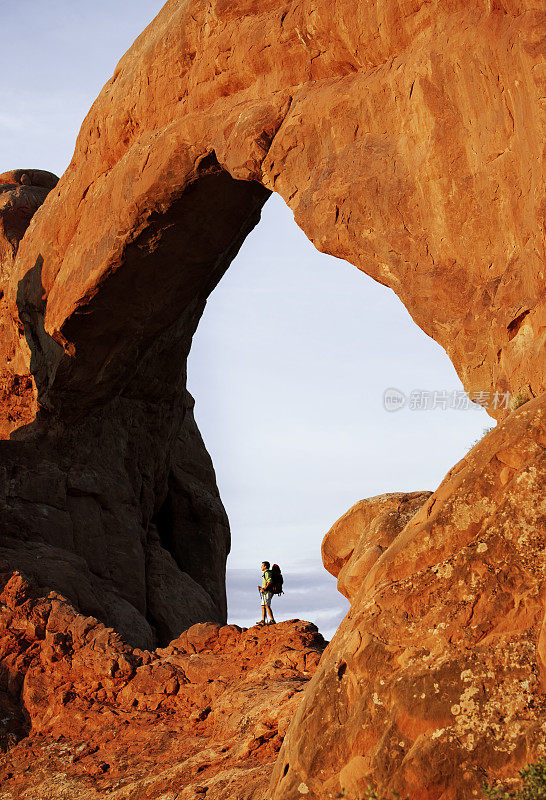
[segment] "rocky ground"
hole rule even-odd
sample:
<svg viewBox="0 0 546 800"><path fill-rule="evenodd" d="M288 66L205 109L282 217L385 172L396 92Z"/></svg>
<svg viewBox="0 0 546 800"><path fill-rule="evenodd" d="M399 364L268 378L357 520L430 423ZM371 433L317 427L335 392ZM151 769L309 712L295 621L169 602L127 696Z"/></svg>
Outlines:
<svg viewBox="0 0 546 800"><path fill-rule="evenodd" d="M0 761L0 796L1 800L92 799L97 797L179 799L190 798L262 800L283 736L326 645L314 625L296 620L247 629L207 623L193 626L165 648L150 652L131 648L113 631L92 618L82 616L64 599L54 593L42 598L20 574L11 575L1 594L0 653L2 660L0 679L1 739L4 751Z"/></svg>

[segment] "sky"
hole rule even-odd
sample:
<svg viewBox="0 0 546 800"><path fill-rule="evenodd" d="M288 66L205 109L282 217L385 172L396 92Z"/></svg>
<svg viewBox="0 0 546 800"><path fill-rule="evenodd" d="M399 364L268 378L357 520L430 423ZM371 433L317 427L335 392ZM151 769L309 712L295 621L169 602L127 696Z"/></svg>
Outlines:
<svg viewBox="0 0 546 800"><path fill-rule="evenodd" d="M300 618L312 620L329 639L349 606L320 562L320 544L325 533L348 508L362 498L393 491L435 490L446 473L495 422L475 404L466 409L443 408L443 391L450 398L463 388L443 349L417 327L395 294L345 262L317 252L294 222L290 209L275 195L266 203L260 222L210 298L194 340L189 362L189 387L196 400L195 415L216 470L218 484L232 527L232 551L228 561L228 598L230 621L249 626L259 618L257 587L262 559L280 563L285 577L285 594L272 603L278 619ZM17 168L40 168L62 174L71 157L79 128L90 106L127 48L163 5L144 0L97 0L92 4L78 0L21 0L0 6L3 37L0 59L0 172ZM384 391L397 389L408 400L402 409L390 411L384 407ZM424 390L432 393L428 409L410 409L408 397L419 398Z"/></svg>

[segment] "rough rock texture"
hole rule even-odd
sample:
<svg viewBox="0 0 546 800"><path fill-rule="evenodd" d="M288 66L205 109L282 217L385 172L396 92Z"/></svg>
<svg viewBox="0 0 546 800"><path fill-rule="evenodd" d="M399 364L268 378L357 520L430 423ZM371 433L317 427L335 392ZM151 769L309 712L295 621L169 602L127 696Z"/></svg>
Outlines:
<svg viewBox="0 0 546 800"><path fill-rule="evenodd" d="M0 598L0 653L3 659L0 674L0 745L11 748L0 759L1 799L37 798L93 800L103 796L141 800L206 797L210 800L261 800L283 736L305 686L317 666L325 643L313 624L293 620L270 627L245 629L208 623L193 626L164 648L151 652L130 648L112 629L76 612L71 604L52 591L47 597L19 574L6 573L1 583L8 579Z"/></svg>
<svg viewBox="0 0 546 800"><path fill-rule="evenodd" d="M325 568L338 579L337 588L351 603L360 590L363 579L377 560L430 496L432 492L414 492L412 493L391 493L363 500L357 503L337 521L324 538L322 544L322 557Z"/></svg>
<svg viewBox="0 0 546 800"><path fill-rule="evenodd" d="M119 628L130 641L148 646L177 634L186 624L205 619L225 621L224 570L230 535L209 459L193 422L191 400L185 391L185 364L192 336L208 296L253 226L271 189L279 192L293 209L297 221L318 248L348 260L397 292L418 324L445 347L469 391L512 391L534 396L544 390L543 158L544 84L542 27L545 15L540 0L376 0L367 4L344 0L334 4L171 0L125 55L84 121L70 166L37 213L14 260L2 268L3 304L0 385L8 388L1 434L17 440L1 448L0 511L5 555L15 567L30 569L41 584L65 593L84 610ZM178 599L173 608L165 606L166 587ZM79 589L70 575L82 575Z"/></svg>
<svg viewBox="0 0 546 800"><path fill-rule="evenodd" d="M42 277L24 291L27 299L45 295L38 389L41 404L69 415L71 399L86 384L84 409L99 403L126 386L128 362L191 303L203 283L194 284L198 262L207 279L220 267L216 258L240 237L242 207L250 214L268 195L256 186L237 189L233 179L255 180L280 193L293 208L298 222L318 248L351 261L397 292L419 325L444 346L469 389L544 390L543 171L544 78L543 5L539 0L452 0L448 3L390 0L339 3L213 2L171 0L122 59L83 124L71 164L23 243L6 293L14 310L19 281L33 268ZM113 319L107 316L124 288L135 305L131 313L126 300ZM219 248L209 241L222 226L227 230ZM221 169L204 184L196 180L202 171ZM172 284L174 268L184 279L181 287ZM135 286L130 279L136 271L141 281ZM225 203L215 208L218 193Z"/></svg>
<svg viewBox="0 0 546 800"><path fill-rule="evenodd" d="M348 556L342 545L340 586L354 602L295 719L272 784L275 798L328 797L342 789L355 798L370 780L382 788L396 787L416 800L460 799L478 786L482 766L509 773L542 748L541 719L546 658L541 574L544 459L545 320L544 309L544 9L542 0L396 0L281 3L276 0L170 0L118 65L82 126L73 160L19 239L47 188L36 171L5 178L22 216L1 205L0 388L3 392L0 452L0 559L32 577L37 607L56 591L142 648L164 644L194 622L226 620L224 575L230 533L210 461L193 419L193 401L185 389L186 357L206 299L232 260L272 190L280 192L317 248L346 259L398 293L418 325L445 348L469 392L510 392L533 398L462 460L402 531L396 533L422 496L399 497L383 519L372 517ZM59 623L45 645L23 647L22 660L39 650L52 684L73 666L68 623ZM30 709L59 725L81 689L68 681L64 701L49 706L40 671L31 665L23 690ZM106 701L134 666L128 656L97 689L102 720L136 719L139 701L127 711ZM44 764L44 796L50 792L51 772L44 749L29 762ZM11 694L7 706L23 733L28 721ZM154 753L156 727L146 728L139 753ZM20 632L35 624L30 606L13 623ZM20 673L7 666L7 684ZM124 765L123 749L111 760ZM489 413L508 416L503 406Z"/></svg>
<svg viewBox="0 0 546 800"><path fill-rule="evenodd" d="M8 279L9 275L8 265L12 263L17 251L19 243L27 229L34 214L43 202L50 191L55 188L59 179L52 173L34 169L28 170L19 169L0 174L0 264L2 268L2 280Z"/></svg>
<svg viewBox="0 0 546 800"><path fill-rule="evenodd" d="M80 373L76 385L65 384L62 409L44 411L34 423L18 428L8 441L0 442L0 556L35 578L46 590L52 588L66 595L82 610L117 628L129 642L147 647L166 642L197 621L226 621L225 562L229 547L229 525L217 490L213 468L193 418L193 399L185 389L186 363L192 336L207 297L255 220L265 189L218 174L214 165L201 164L195 174L200 176L177 205L173 227L173 211L134 245L133 267L117 275L79 319L93 364ZM42 254L17 286L16 305L6 319L6 378L9 395L5 399L8 423L16 404L18 423L30 419L28 407L20 410L24 398L36 393L21 367L26 352L37 386L45 375L44 359L53 346L42 325L46 303L40 274ZM158 256L153 241L164 228L171 243ZM123 325L125 343L115 340L111 326ZM152 268L147 274L137 254L147 252ZM13 385L26 387L12 401ZM110 351L123 351L124 366ZM108 395L95 387L105 379ZM52 240L51 231L44 241L44 251ZM234 227L239 231L239 241L233 241Z"/></svg>
<svg viewBox="0 0 546 800"><path fill-rule="evenodd" d="M0 174L0 350L2 357L2 370L0 374L0 437L4 438L6 432L33 420L36 400L36 388L29 372L29 347L24 335L24 320L11 317L3 289L13 270L13 264L19 243L27 229L35 212L43 202L50 190L56 186L59 178L51 173L38 170L17 170Z"/></svg>
<svg viewBox="0 0 546 800"><path fill-rule="evenodd" d="M412 800L466 800L480 795L484 776L513 777L520 767L546 753L546 605L544 591L544 551L546 535L546 399L545 395L523 406L481 440L448 474L434 494L388 495L358 504L330 530L324 543L325 564L340 580L353 605L328 647L285 738L272 778L272 797L277 800L300 797L361 799L370 785L389 797L391 789ZM402 529L408 512L423 505Z"/></svg>
<svg viewBox="0 0 546 800"><path fill-rule="evenodd" d="M215 483L214 472L193 419L191 397L180 387L183 399L174 412L167 402L153 406L144 401L116 397L106 410L78 425L56 426L24 441L0 442L0 558L35 578L46 590L52 588L67 596L83 611L113 626L134 644L147 648L166 642L197 621L226 621L226 608L224 578L226 556L229 548L229 528ZM158 453L157 444L170 441L174 416L177 432L169 448Z"/></svg>

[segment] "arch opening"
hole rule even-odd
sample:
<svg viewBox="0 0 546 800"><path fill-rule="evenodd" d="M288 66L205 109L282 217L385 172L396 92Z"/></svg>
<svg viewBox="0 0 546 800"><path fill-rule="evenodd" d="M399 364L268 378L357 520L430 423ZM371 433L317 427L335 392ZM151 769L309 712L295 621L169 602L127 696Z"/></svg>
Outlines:
<svg viewBox="0 0 546 800"><path fill-rule="evenodd" d="M444 350L416 325L396 294L346 262L318 252L295 222L291 210L276 193L266 202L259 225L248 237L239 254L211 296L197 330L189 357L188 385L196 400L195 417L214 463L219 489L230 520L232 543L227 572L229 621L249 626L255 622L260 561L280 562L287 579L287 592L276 604L280 618L300 618L313 620L328 639L346 610L345 601L320 561L321 540L332 524L360 499L390 492L417 492L436 488L452 465L461 459L490 420L483 409L469 403L469 410L404 408L392 414L383 407L383 391L395 385L409 397L412 390L464 393L463 388Z"/></svg>
<svg viewBox="0 0 546 800"><path fill-rule="evenodd" d="M193 416L194 400L186 388L187 359L193 336L208 298L260 217L261 208L271 193L258 183L233 179L211 154L197 165L195 177L164 209L150 213L126 246L118 269L107 272L94 289L83 296L58 333L64 349L45 334L44 323L48 305L34 302L38 280L20 284L21 308L32 307L36 313L27 320L27 337L32 346L40 408L36 422L17 432L17 438L35 454L44 491L36 497L36 469L30 469L4 511L8 529L16 518L25 543L11 549L10 560L35 576L39 584L51 586L71 598L84 612L93 614L119 630L132 643L148 647L167 642L196 620L226 621L225 565L230 546L229 524L216 483L215 472ZM25 505L29 500L44 507L41 516L29 516ZM10 448L14 473L23 451ZM324 519L320 534L334 520Z"/></svg>

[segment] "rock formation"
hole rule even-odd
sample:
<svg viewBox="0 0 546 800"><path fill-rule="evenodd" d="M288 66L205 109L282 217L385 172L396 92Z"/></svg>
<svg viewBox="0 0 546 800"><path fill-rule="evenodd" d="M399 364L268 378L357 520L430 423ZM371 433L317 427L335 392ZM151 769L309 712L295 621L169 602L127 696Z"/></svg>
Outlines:
<svg viewBox="0 0 546 800"><path fill-rule="evenodd" d="M193 333L208 295L254 222L266 191L254 184L234 181L208 161L199 165L195 184L157 226L135 241L133 270L115 274L86 311L76 315L86 342L76 344L79 355L85 350L94 363L81 372L74 357L55 401L38 397L39 416L32 423L13 431L9 442L0 442L0 514L1 524L0 555L45 586L65 594L83 610L116 627L132 643L148 647L167 642L191 624L205 620L226 622L225 562L229 547L229 525L217 490L213 468L193 419L193 399L185 389L186 361ZM4 386L26 386L26 394L10 392L5 400L8 429L12 418L29 422L33 419L31 406L20 408L25 399L35 401L44 380L49 383L48 366L60 347L44 331L44 317L47 301L42 283L42 254L18 284L13 307L6 299ZM161 257L156 251L162 229L172 241ZM143 269L139 254L148 252L152 270ZM125 338L119 340L113 328L121 324ZM44 241L43 252L55 238L50 232ZM239 241L233 241L233 225L238 228ZM55 367L56 381L66 367ZM14 273L7 262L8 285ZM188 261L181 265L178 253Z"/></svg>
<svg viewBox="0 0 546 800"><path fill-rule="evenodd" d="M72 162L27 235L5 291L15 317L18 291L27 302L45 302L35 375L40 405L56 415L72 418L71 399L77 392L80 414L96 408L127 388L136 354L142 359L160 334L186 313L186 337L198 313L198 303L219 277L268 194L258 183L281 194L293 209L298 222L318 248L346 259L396 291L420 326L444 346L469 390L524 390L530 397L544 390L543 270L542 137L544 87L541 70L543 11L538 0L426 2L380 0L364 5L345 0L338 6L255 4L171 0L125 55L83 123ZM18 286L32 268L41 274L32 286Z"/></svg>
<svg viewBox="0 0 546 800"><path fill-rule="evenodd" d="M36 395L35 385L29 372L29 350L24 334L23 319L11 318L4 294L4 288L11 275L19 243L27 229L35 212L58 182L58 178L51 173L38 170L17 170L0 175L0 344L3 366L0 376L0 437L4 438L13 429L32 421Z"/></svg>
<svg viewBox="0 0 546 800"><path fill-rule="evenodd" d="M542 86L540 68L542 14L535 0L497 3L456 1L449 4L382 0L362 5L346 0L337 6L170 1L123 58L82 125L71 165L35 216L12 264L11 255L2 268L3 313L0 385L5 387L3 435L13 440L1 446L3 556L143 646L168 640L186 625L204 619L225 621L224 566L230 536L210 462L192 417L192 400L184 389L186 356L206 299L258 218L271 189L280 193L294 210L296 220L319 249L348 260L397 292L418 324L445 347L469 391L538 394L544 390L544 289L541 230ZM500 416L508 412L502 405L489 411ZM165 606L165 593L180 599Z"/></svg>
<svg viewBox="0 0 546 800"><path fill-rule="evenodd" d="M384 551L392 544L395 538L430 496L432 492L415 492L411 493L390 493L358 502L336 522L324 538L322 545L322 557L325 568L338 579L338 590L352 603L359 591L364 577Z"/></svg>
<svg viewBox="0 0 546 800"><path fill-rule="evenodd" d="M544 596L546 527L546 397L541 397L524 405L481 440L447 475L435 493L393 494L361 502L345 515L326 536L323 547L325 566L336 576L352 605L326 652L287 733L272 779L272 799L277 800L300 797L361 799L370 785L387 798L392 790L419 800L463 800L480 796L485 776L512 778L522 766L546 755L546 605Z"/></svg>
<svg viewBox="0 0 546 800"><path fill-rule="evenodd" d="M206 798L210 800L261 800L285 731L304 688L316 668L325 644L314 625L293 620L270 627L245 629L208 623L193 626L166 647L151 652L131 648L113 631L94 618L81 615L63 597L52 591L47 597L33 584L10 572L2 574L0 629L2 668L0 672L0 745L9 752L0 760L0 783L4 800L30 796L58 800L68 797L91 800L106 794L112 798Z"/></svg>
<svg viewBox="0 0 546 800"><path fill-rule="evenodd" d="M493 400L488 412L506 421L454 469L434 495L393 496L362 505L326 540L324 553L353 606L315 677L290 730L272 784L275 797L291 800L311 788L318 798L343 787L351 797L369 780L381 787L409 788L413 800L461 799L485 762L498 772L517 766L540 746L539 714L545 657L541 624L539 507L543 490L543 396L545 386L544 241L544 10L539 0L389 0L289 3L170 0L121 61L83 123L72 162L61 179L32 169L0 178L0 437L0 560L31 579L37 604L56 593L142 649L167 643L194 623L226 621L224 572L230 532L208 455L192 417L193 401L185 387L187 354L206 299L234 257L272 190L281 194L315 247L347 260L396 292L418 325L445 348L468 390L478 400L507 394L529 402L516 412ZM467 766L456 780L451 765L462 755ZM62 626L54 632L60 647L68 635ZM304 735L304 715L316 736Z"/></svg>
<svg viewBox="0 0 546 800"><path fill-rule="evenodd" d="M170 1L122 59L83 123L71 164L32 222L14 261L3 256L0 385L4 390L3 435L17 441L2 447L2 527L10 561L145 646L168 639L189 623L205 619L225 621L224 568L230 537L210 462L192 419L192 401L184 389L186 356L205 301L257 219L270 190L279 192L294 210L296 220L319 249L348 260L397 292L418 324L446 349L469 391L537 395L544 390L544 310L542 168L543 83L540 70L542 13L536 0L496 3L461 0L448 4L381 0L365 5L347 0L335 6ZM168 592L186 599L167 609L162 598ZM501 416L508 411L502 405L489 411Z"/></svg>

